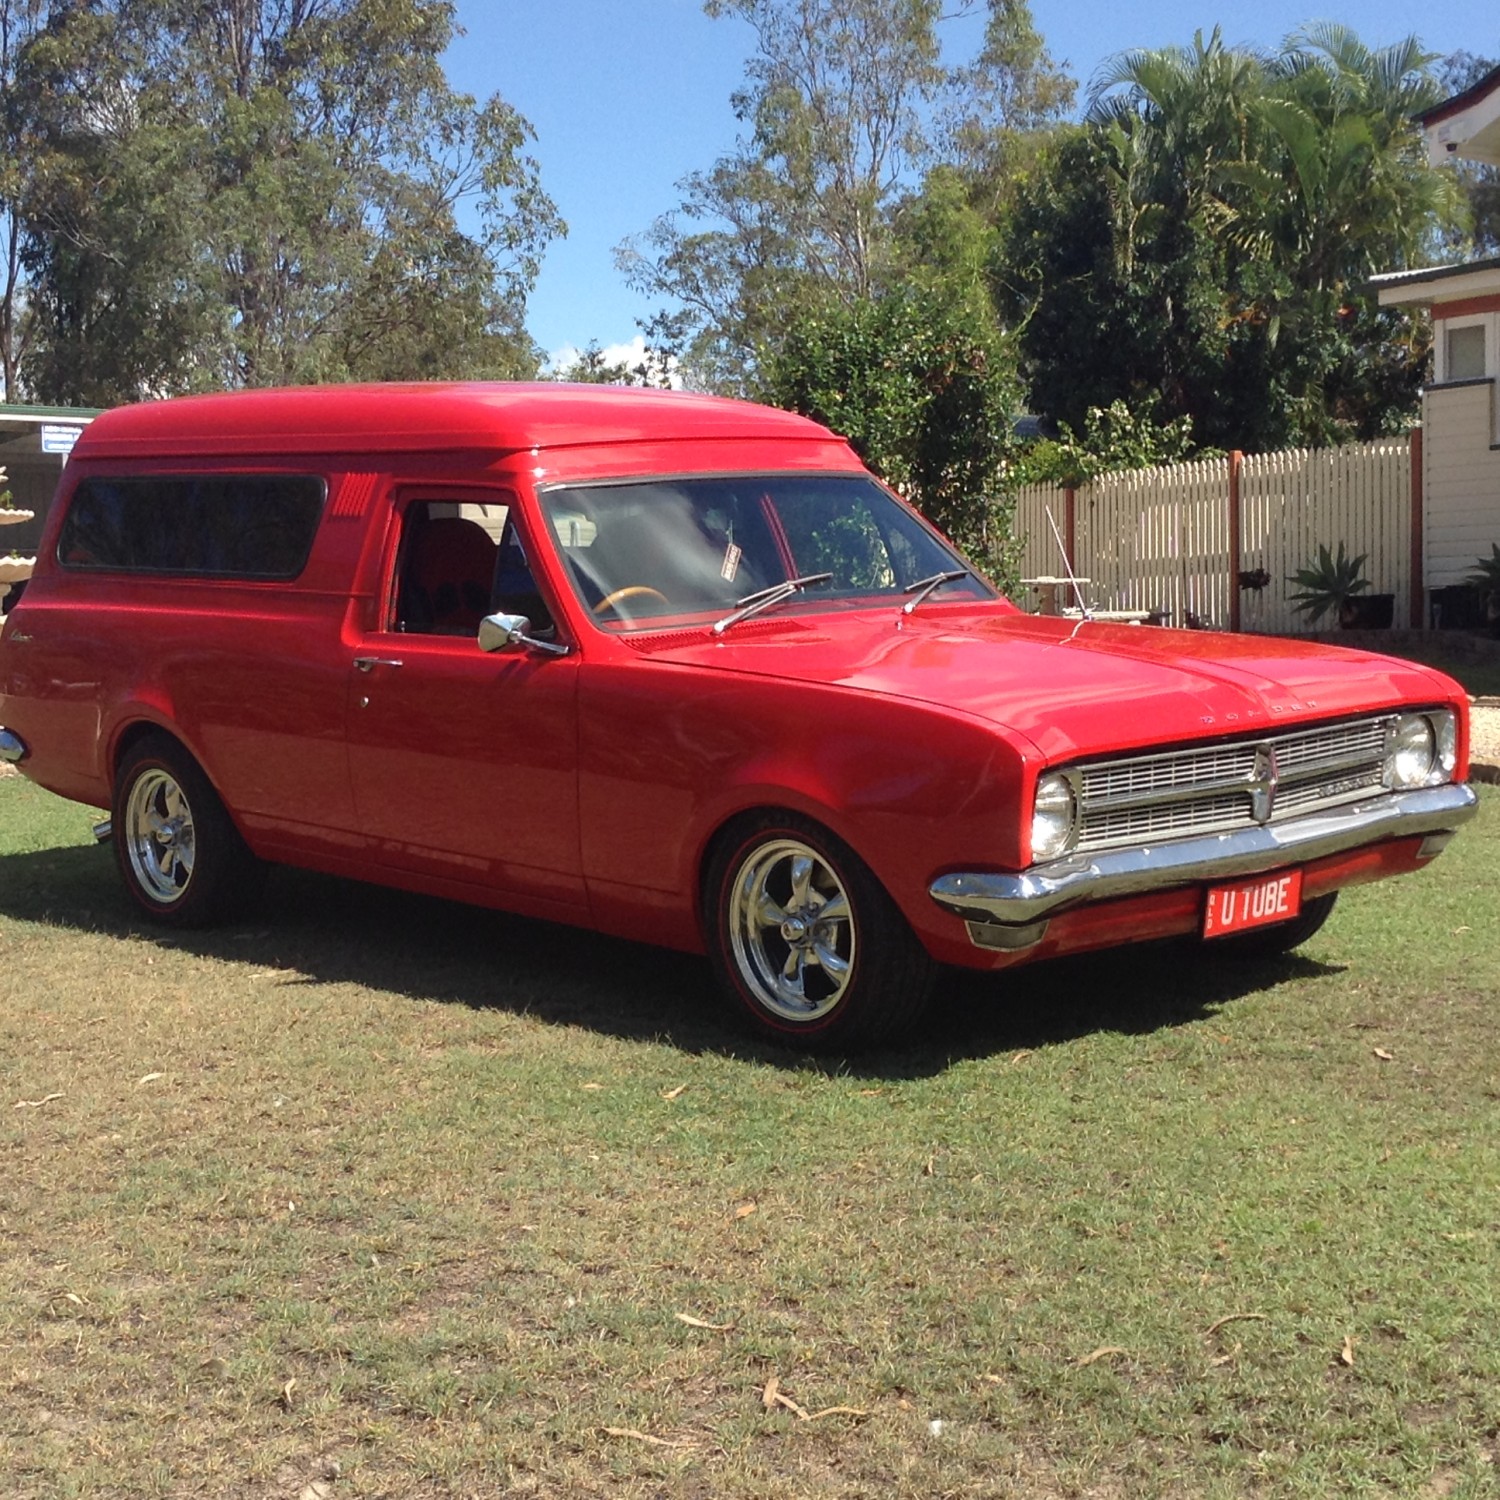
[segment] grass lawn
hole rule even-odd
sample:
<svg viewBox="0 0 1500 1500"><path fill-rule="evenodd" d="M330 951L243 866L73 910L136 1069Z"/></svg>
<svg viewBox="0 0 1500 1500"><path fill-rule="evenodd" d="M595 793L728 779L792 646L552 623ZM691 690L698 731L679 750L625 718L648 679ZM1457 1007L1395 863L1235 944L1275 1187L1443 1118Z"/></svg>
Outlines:
<svg viewBox="0 0 1500 1500"><path fill-rule="evenodd" d="M1494 1496L1500 1459L1500 941L1500 790L1430 872L1347 894L1331 924L1298 956L1251 968L1175 948L1069 963L998 981L952 980L925 1048L830 1066L759 1050L719 1023L700 962L532 923L286 872L241 925L185 939L139 929L87 829L92 815L11 778L0 780L0 1492L10 1500L63 1496L922 1497Z"/></svg>
<svg viewBox="0 0 1500 1500"><path fill-rule="evenodd" d="M1424 633L1400 632L1397 642L1383 647L1378 631L1359 633L1359 643L1362 649L1381 651L1419 661L1443 671L1457 680L1474 697L1500 697L1500 645L1488 635L1433 631ZM1327 640L1338 643L1337 637L1327 636Z"/></svg>
<svg viewBox="0 0 1500 1500"><path fill-rule="evenodd" d="M1480 638L1478 647L1456 647L1438 633L1433 633L1429 642L1414 649L1405 644L1398 653L1424 662L1446 672L1460 682L1471 695L1478 697L1500 697L1500 651L1494 650L1487 638Z"/></svg>

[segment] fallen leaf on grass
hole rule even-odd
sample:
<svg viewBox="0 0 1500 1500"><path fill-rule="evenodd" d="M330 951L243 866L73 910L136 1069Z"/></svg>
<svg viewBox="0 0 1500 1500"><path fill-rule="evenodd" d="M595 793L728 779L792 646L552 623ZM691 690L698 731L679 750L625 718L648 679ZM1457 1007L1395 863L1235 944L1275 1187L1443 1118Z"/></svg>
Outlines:
<svg viewBox="0 0 1500 1500"><path fill-rule="evenodd" d="M55 1092L37 1100L24 1100L18 1101L12 1106L16 1109L39 1108L65 1096L60 1092Z"/></svg>
<svg viewBox="0 0 1500 1500"><path fill-rule="evenodd" d="M790 1411L802 1421L816 1421L827 1416L839 1414L863 1418L869 1416L866 1410L840 1405L831 1406L811 1413L779 1389L779 1378L772 1375L763 1389L761 1397L763 1407L770 1410L780 1407Z"/></svg>
<svg viewBox="0 0 1500 1500"><path fill-rule="evenodd" d="M1266 1315L1252 1312L1240 1312L1227 1315L1216 1321L1205 1330L1205 1337L1211 1336L1230 1323L1241 1321L1266 1321Z"/></svg>
<svg viewBox="0 0 1500 1500"><path fill-rule="evenodd" d="M1377 1047L1373 1049L1373 1054L1378 1060L1387 1061L1394 1061L1394 1054L1383 1048Z"/></svg>
<svg viewBox="0 0 1500 1500"><path fill-rule="evenodd" d="M284 1384L277 1398L277 1402L285 1411L290 1411L292 1406L294 1393L298 1384L297 1378L293 1377Z"/></svg>
<svg viewBox="0 0 1500 1500"><path fill-rule="evenodd" d="M1355 1359L1352 1339L1346 1335L1343 1340L1343 1345L1337 1356L1339 1363L1347 1367L1354 1367Z"/></svg>
<svg viewBox="0 0 1500 1500"><path fill-rule="evenodd" d="M661 1098L666 1101L673 1101L682 1095L686 1090L688 1086L683 1084L662 1093Z"/></svg>
<svg viewBox="0 0 1500 1500"><path fill-rule="evenodd" d="M734 1211L733 1216L734 1220L741 1220L755 1213L758 1207L757 1203L753 1200L748 1200L738 1205Z"/></svg>
<svg viewBox="0 0 1500 1500"><path fill-rule="evenodd" d="M610 1427L604 1427L603 1432L612 1437L625 1438L646 1443L650 1445L676 1449L689 1449L696 1446L693 1442L685 1440L674 1440L661 1438L633 1429Z"/></svg>
<svg viewBox="0 0 1500 1500"><path fill-rule="evenodd" d="M159 1080L165 1076L162 1072L152 1072L143 1076L137 1080L137 1087Z"/></svg>
<svg viewBox="0 0 1500 1500"><path fill-rule="evenodd" d="M586 1091L598 1091L603 1089L605 1085L595 1082L589 1082L581 1085L581 1088Z"/></svg>
<svg viewBox="0 0 1500 1500"><path fill-rule="evenodd" d="M735 1326L731 1323L714 1323L706 1321L684 1312L679 1312L674 1315L678 1321L690 1327L711 1331L730 1331Z"/></svg>
<svg viewBox="0 0 1500 1500"><path fill-rule="evenodd" d="M792 1412L801 1420L810 1420L810 1414L799 1404L783 1393L777 1392L772 1399L771 1405L782 1407Z"/></svg>
<svg viewBox="0 0 1500 1500"><path fill-rule="evenodd" d="M1108 1356L1117 1355L1125 1355L1129 1351L1119 1346L1102 1346L1089 1354L1079 1359L1076 1363L1079 1368L1086 1367Z"/></svg>
<svg viewBox="0 0 1500 1500"><path fill-rule="evenodd" d="M1035 1054L1032 1049L1027 1049L1016 1052L1009 1060L1010 1065L1015 1065Z"/></svg>

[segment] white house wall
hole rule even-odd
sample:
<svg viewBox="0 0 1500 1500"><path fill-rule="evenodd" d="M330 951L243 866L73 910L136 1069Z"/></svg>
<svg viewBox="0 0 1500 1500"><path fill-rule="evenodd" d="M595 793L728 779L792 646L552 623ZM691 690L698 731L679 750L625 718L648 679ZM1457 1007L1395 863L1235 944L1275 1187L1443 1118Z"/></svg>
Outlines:
<svg viewBox="0 0 1500 1500"><path fill-rule="evenodd" d="M1493 446L1496 418L1496 381L1491 378L1455 385L1430 387L1424 398L1424 569L1427 588L1433 589L1466 582L1474 570L1477 558L1490 555L1491 544L1500 542L1500 448Z"/></svg>

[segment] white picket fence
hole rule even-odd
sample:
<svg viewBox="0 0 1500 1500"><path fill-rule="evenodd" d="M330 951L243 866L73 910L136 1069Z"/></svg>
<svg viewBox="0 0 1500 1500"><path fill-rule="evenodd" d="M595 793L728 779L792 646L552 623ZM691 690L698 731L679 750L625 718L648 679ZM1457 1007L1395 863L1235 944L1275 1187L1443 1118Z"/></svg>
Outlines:
<svg viewBox="0 0 1500 1500"><path fill-rule="evenodd" d="M1342 540L1350 556L1367 555L1362 569L1372 593L1394 595L1394 626L1411 626L1410 614L1412 493L1410 440L1402 437L1324 450L1294 450L1243 457L1239 465L1239 557L1232 562L1231 461L1228 457L1106 476L1078 489L1072 497L1073 571L1090 580L1083 591L1093 609L1161 612L1171 624L1200 622L1222 628L1229 624L1235 575L1263 570L1271 579L1263 589L1240 589L1240 626L1246 630L1292 633L1335 627L1328 616L1315 628L1289 603L1289 575L1312 562L1321 544L1335 551ZM1066 541L1069 494L1059 486L1025 486L1018 492L1015 529L1022 546L1022 577L1058 576L1066 571L1046 515L1049 510ZM1036 606L1035 592L1021 601Z"/></svg>

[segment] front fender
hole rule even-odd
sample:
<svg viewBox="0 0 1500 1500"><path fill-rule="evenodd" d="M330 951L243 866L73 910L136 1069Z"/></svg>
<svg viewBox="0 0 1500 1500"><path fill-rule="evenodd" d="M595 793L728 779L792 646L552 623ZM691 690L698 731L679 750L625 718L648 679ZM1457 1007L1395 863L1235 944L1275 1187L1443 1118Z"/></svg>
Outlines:
<svg viewBox="0 0 1500 1500"><path fill-rule="evenodd" d="M658 664L645 669L628 663L590 666L580 685L580 794L584 871L592 890L639 891L641 901L695 921L701 871L714 837L734 816L763 807L785 808L821 823L856 851L919 928L933 916L927 889L937 871L970 860L995 870L1020 866L1023 791L1041 758L1030 742L959 712L853 689Z"/></svg>

